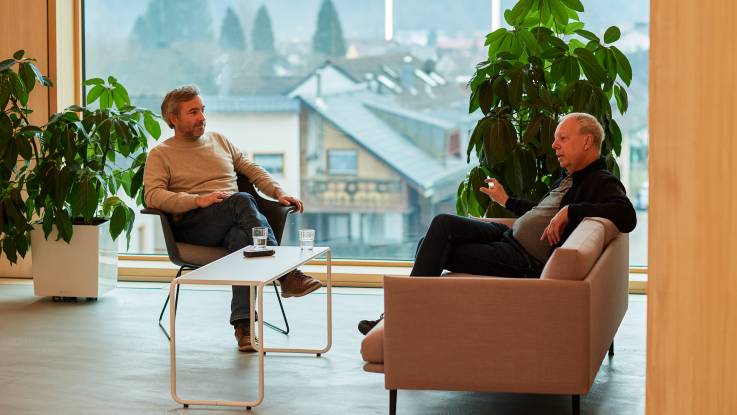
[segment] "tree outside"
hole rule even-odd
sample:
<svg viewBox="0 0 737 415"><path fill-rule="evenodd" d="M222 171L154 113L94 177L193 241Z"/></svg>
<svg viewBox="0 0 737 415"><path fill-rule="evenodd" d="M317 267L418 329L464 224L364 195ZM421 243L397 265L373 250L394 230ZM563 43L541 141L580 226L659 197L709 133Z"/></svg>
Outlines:
<svg viewBox="0 0 737 415"><path fill-rule="evenodd" d="M316 31L313 38L313 47L314 51L332 57L343 57L346 53L346 46L339 17L332 1L333 0L324 0L321 5L318 15Z"/></svg>
<svg viewBox="0 0 737 415"><path fill-rule="evenodd" d="M146 12L136 20L130 38L132 42L146 48L165 48L178 43L201 42L209 42L213 40L211 11L208 3L197 0L158 0L149 2Z"/></svg>
<svg viewBox="0 0 737 415"><path fill-rule="evenodd" d="M259 52L275 52L274 43L274 37L271 18L265 5L261 5L258 10L255 18L252 33L253 50Z"/></svg>
<svg viewBox="0 0 737 415"><path fill-rule="evenodd" d="M221 28L219 40L219 45L222 50L231 50L242 51L246 50L246 40L243 28L241 24L240 20L231 7L228 7L223 18Z"/></svg>

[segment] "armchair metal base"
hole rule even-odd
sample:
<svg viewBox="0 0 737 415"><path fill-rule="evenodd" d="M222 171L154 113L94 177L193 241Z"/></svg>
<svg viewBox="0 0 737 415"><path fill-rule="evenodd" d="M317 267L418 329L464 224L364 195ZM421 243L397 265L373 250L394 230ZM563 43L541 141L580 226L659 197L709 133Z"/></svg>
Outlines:
<svg viewBox="0 0 737 415"><path fill-rule="evenodd" d="M290 329L288 321L280 296L278 287L275 281L272 283L274 287L276 296L281 312L285 326L285 328L282 328L266 321L263 322L264 325L272 329L285 335L289 334ZM170 295L168 295L161 310L158 322L160 328L169 341L171 339L170 335L167 329L162 323L163 316L170 299ZM179 285L177 285L174 302L174 308L177 309L179 293ZM177 273L176 278L180 277L183 270L192 270L192 267L182 266Z"/></svg>

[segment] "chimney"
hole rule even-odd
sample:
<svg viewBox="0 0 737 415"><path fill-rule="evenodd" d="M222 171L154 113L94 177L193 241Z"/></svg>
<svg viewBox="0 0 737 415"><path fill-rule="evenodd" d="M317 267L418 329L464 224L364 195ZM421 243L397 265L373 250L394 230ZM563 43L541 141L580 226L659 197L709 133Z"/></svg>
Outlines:
<svg viewBox="0 0 737 415"><path fill-rule="evenodd" d="M404 89L411 90L415 88L415 82L414 67L412 64L413 58L409 54L403 58L403 62L400 71L399 78L401 85Z"/></svg>
<svg viewBox="0 0 737 415"><path fill-rule="evenodd" d="M316 97L321 97L322 93L322 69L318 69L315 71L316 81Z"/></svg>

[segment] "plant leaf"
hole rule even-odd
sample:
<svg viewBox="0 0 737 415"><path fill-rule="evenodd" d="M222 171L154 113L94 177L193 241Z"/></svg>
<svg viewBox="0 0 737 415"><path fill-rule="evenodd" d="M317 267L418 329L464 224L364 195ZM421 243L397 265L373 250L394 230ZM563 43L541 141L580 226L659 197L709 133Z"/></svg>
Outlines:
<svg viewBox="0 0 737 415"><path fill-rule="evenodd" d="M606 79L606 74L602 67L598 63L592 52L585 48L577 48L575 52L579 62L588 80L596 84L604 83Z"/></svg>
<svg viewBox="0 0 737 415"><path fill-rule="evenodd" d="M8 260L14 265L17 261L17 253L14 240L15 239L7 237L2 241L4 242L2 248Z"/></svg>
<svg viewBox="0 0 737 415"><path fill-rule="evenodd" d="M104 80L100 78L92 78L83 82L84 87L85 86L96 85L104 85Z"/></svg>
<svg viewBox="0 0 737 415"><path fill-rule="evenodd" d="M521 146L516 146L511 153L511 157L505 161L505 176L510 189L517 195L521 195L525 194L527 189L533 185L535 180L537 170L535 163L535 156L531 151L526 149Z"/></svg>
<svg viewBox="0 0 737 415"><path fill-rule="evenodd" d="M55 219L53 213L53 209L45 209L42 224L42 228L44 232L45 239L47 239L51 232Z"/></svg>
<svg viewBox="0 0 737 415"><path fill-rule="evenodd" d="M584 12L584 7L580 0L561 0L566 6L567 7L575 11L580 12Z"/></svg>
<svg viewBox="0 0 737 415"><path fill-rule="evenodd" d="M116 206L111 217L110 222L110 234L115 241L120 234L126 226L126 207L121 204Z"/></svg>
<svg viewBox="0 0 737 415"><path fill-rule="evenodd" d="M522 100L523 86L525 79L522 69L520 69L511 74L508 92L510 105L514 108L518 108Z"/></svg>
<svg viewBox="0 0 737 415"><path fill-rule="evenodd" d="M115 105L119 110L127 106L130 106L130 100L127 92L123 86L117 83L112 90L112 95Z"/></svg>
<svg viewBox="0 0 737 415"><path fill-rule="evenodd" d="M547 60L553 60L563 55L567 49L561 49L556 47L552 47L552 48L547 49L540 54L540 57Z"/></svg>
<svg viewBox="0 0 737 415"><path fill-rule="evenodd" d="M132 175L129 197L135 198L136 195L141 188L143 184L143 180L144 168L139 168L133 176Z"/></svg>
<svg viewBox="0 0 737 415"><path fill-rule="evenodd" d="M113 209L117 206L123 203L121 199L119 197L115 196L109 196L111 197L107 197L103 203L102 210L103 215L106 216L110 216Z"/></svg>
<svg viewBox="0 0 737 415"><path fill-rule="evenodd" d="M23 82L25 87L28 92L32 91L35 85L36 77L29 63L24 62L20 64L19 75Z"/></svg>
<svg viewBox="0 0 737 415"><path fill-rule="evenodd" d="M7 59L0 62L0 72L7 70L13 66L17 61L14 59Z"/></svg>
<svg viewBox="0 0 737 415"><path fill-rule="evenodd" d="M491 87L491 81L486 81L481 84L478 88L478 98L479 106L484 114L488 114L491 108L493 99L494 93ZM146 118L143 119L146 120Z"/></svg>
<svg viewBox="0 0 737 415"><path fill-rule="evenodd" d="M61 239L68 243L71 239L73 233L72 222L68 212L62 209L58 211L54 217L54 224L56 225L58 236L57 240Z"/></svg>
<svg viewBox="0 0 737 415"><path fill-rule="evenodd" d="M12 90L20 102L22 106L26 106L28 101L28 93L25 87L24 83L18 74L12 71L9 71Z"/></svg>
<svg viewBox="0 0 737 415"><path fill-rule="evenodd" d="M95 102L100 96L105 89L103 86L99 85L94 85L90 90L87 95L86 100L87 105L89 105Z"/></svg>
<svg viewBox="0 0 737 415"><path fill-rule="evenodd" d="M597 42L601 42L598 36L593 33L589 31L584 29L579 29L581 30L576 30L575 33L589 40Z"/></svg>
<svg viewBox="0 0 737 415"><path fill-rule="evenodd" d="M161 132L161 128L159 124L154 117L153 113L150 111L146 111L144 114L144 123L146 130L150 135L156 139L160 138Z"/></svg>
<svg viewBox="0 0 737 415"><path fill-rule="evenodd" d="M617 62L617 72L622 80L629 86L632 78L632 69L629 61L625 55L617 48L615 46L611 46L610 49L614 55Z"/></svg>
<svg viewBox="0 0 737 415"><path fill-rule="evenodd" d="M579 80L580 76L580 70L579 61L573 57L569 56L565 58L563 66L564 66L564 78L568 84L569 83Z"/></svg>
<svg viewBox="0 0 737 415"><path fill-rule="evenodd" d="M48 78L42 74L36 65L32 62L28 62L27 64L33 72L38 82L45 86L53 86L53 85L49 78Z"/></svg>
<svg viewBox="0 0 737 415"><path fill-rule="evenodd" d="M496 164L504 162L510 154L517 140L516 131L511 122L507 119L494 119L490 124L484 137L484 151L489 164L492 168Z"/></svg>
<svg viewBox="0 0 737 415"><path fill-rule="evenodd" d="M522 142L527 144L531 144L537 142L537 137L540 131L541 125L544 117L539 115L534 117L533 117L524 132L522 138Z"/></svg>
<svg viewBox="0 0 737 415"><path fill-rule="evenodd" d="M610 123L611 134L610 140L611 138L612 149L618 157L621 153L622 137L622 133L618 125L615 120L611 120Z"/></svg>
<svg viewBox="0 0 737 415"><path fill-rule="evenodd" d="M618 109L621 114L623 114L627 111L628 105L628 98L627 93L624 88L619 85L614 85L614 94L617 104Z"/></svg>
<svg viewBox="0 0 737 415"><path fill-rule="evenodd" d="M112 104L112 94L110 90L106 88L105 87L100 96L100 109L103 110L111 108Z"/></svg>
<svg viewBox="0 0 737 415"><path fill-rule="evenodd" d="M604 36L604 41L607 45L616 41L621 37L621 33L620 29L616 26L611 26L605 31Z"/></svg>
<svg viewBox="0 0 737 415"><path fill-rule="evenodd" d="M551 10L553 18L558 25L563 26L567 25L569 17L567 12L566 7L560 0L547 0Z"/></svg>

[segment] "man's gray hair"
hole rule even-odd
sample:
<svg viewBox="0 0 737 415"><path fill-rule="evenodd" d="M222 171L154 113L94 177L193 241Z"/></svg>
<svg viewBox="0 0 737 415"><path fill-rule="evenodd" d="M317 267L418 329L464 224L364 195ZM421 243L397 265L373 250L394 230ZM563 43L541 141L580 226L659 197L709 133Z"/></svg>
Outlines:
<svg viewBox="0 0 737 415"><path fill-rule="evenodd" d="M578 125L578 134L591 134L593 138L593 141L597 148L601 149L603 141L605 138L605 133L603 127L595 117L587 113L569 113L561 118L558 125L560 125L569 118L575 119Z"/></svg>
<svg viewBox="0 0 737 415"><path fill-rule="evenodd" d="M180 109L180 103L188 101L201 94L197 86L193 85L186 85L174 89L168 92L164 98L161 105L161 114L169 127L174 129L174 125L169 121L168 116L171 114L178 114Z"/></svg>

